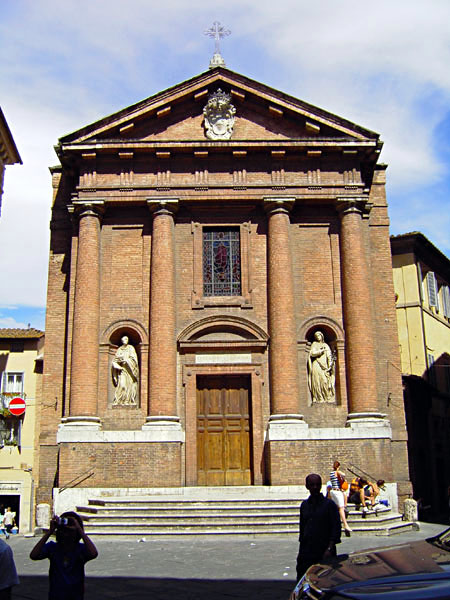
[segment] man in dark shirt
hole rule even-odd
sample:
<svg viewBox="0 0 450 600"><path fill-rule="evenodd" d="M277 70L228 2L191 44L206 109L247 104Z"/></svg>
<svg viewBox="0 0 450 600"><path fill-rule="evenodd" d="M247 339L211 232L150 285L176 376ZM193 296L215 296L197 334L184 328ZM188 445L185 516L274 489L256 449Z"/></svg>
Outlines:
<svg viewBox="0 0 450 600"><path fill-rule="evenodd" d="M322 482L320 475L316 474L311 474L306 477L306 487L310 493L309 498L300 504L300 522L299 551L297 559L297 581L301 578L308 568L315 563L329 557L336 556L336 544L340 543L341 525L338 509L336 505L332 500L325 498L321 492Z"/></svg>

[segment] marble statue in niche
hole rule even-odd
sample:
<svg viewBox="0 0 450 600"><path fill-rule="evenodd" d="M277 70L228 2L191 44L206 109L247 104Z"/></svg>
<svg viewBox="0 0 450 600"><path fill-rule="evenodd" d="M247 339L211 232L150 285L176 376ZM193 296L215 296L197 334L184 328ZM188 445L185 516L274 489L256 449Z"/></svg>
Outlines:
<svg viewBox="0 0 450 600"><path fill-rule="evenodd" d="M122 345L117 350L111 368L112 379L115 387L115 392L114 399L112 403L113 406L136 406L138 393L139 369L137 355L134 347L129 344L129 339L126 335L121 338Z"/></svg>
<svg viewBox="0 0 450 600"><path fill-rule="evenodd" d="M313 403L334 403L336 398L335 387L335 357L330 347L325 341L322 331L316 331L314 335L314 340L311 345L308 360L308 381Z"/></svg>

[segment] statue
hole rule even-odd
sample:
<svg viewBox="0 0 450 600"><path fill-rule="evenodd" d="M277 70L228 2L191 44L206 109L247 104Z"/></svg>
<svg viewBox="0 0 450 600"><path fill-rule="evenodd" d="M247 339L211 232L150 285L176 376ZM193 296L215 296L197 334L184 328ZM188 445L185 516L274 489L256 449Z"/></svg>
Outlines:
<svg viewBox="0 0 450 600"><path fill-rule="evenodd" d="M139 369L137 355L133 346L128 343L129 339L126 335L121 338L122 345L118 348L111 366L111 372L114 385L116 388L112 406L137 406L137 400L139 373Z"/></svg>
<svg viewBox="0 0 450 600"><path fill-rule="evenodd" d="M208 101L203 110L206 137L211 140L230 139L232 135L235 118L236 109L231 103L231 95L223 92L220 88L214 93L210 94Z"/></svg>
<svg viewBox="0 0 450 600"><path fill-rule="evenodd" d="M329 346L324 340L324 334L320 331L316 331L314 335L314 341L312 342L308 359L308 378L309 388L311 392L312 402L320 403L325 402L330 403L335 402L335 358Z"/></svg>

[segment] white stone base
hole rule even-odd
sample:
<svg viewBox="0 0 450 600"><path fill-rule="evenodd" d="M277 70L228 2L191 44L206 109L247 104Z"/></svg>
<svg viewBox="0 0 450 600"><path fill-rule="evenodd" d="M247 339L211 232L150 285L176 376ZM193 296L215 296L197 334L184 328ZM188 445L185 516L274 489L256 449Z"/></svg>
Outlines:
<svg viewBox="0 0 450 600"><path fill-rule="evenodd" d="M57 443L138 443L142 442L146 443L165 442L184 442L185 436L178 417L164 416L162 417L148 417L146 423L142 426L142 430L101 430L101 425L100 420L96 417L72 417L64 418L58 428L57 437Z"/></svg>
<svg viewBox="0 0 450 600"><path fill-rule="evenodd" d="M297 414L282 414L278 415L270 415L266 436L266 441L274 441L293 440L304 439L307 434L308 428L308 424L303 420L303 415Z"/></svg>
<svg viewBox="0 0 450 600"><path fill-rule="evenodd" d="M374 412L369 412L365 413L348 413L346 427L356 430L370 430L377 429L384 430L390 434L385 437L392 437L390 423L385 414Z"/></svg>
<svg viewBox="0 0 450 600"><path fill-rule="evenodd" d="M389 420L385 418L387 416L379 413L353 413L348 416L348 420L345 427L337 428L310 428L301 415L288 414L284 415L271 415L265 437L266 441L300 440L298 441L313 440L376 439L392 439L392 432Z"/></svg>
<svg viewBox="0 0 450 600"><path fill-rule="evenodd" d="M175 416L164 416L148 416L145 423L142 427L142 432L151 435L152 441L157 442L157 441L164 442L185 442L185 434L181 427L179 417Z"/></svg>

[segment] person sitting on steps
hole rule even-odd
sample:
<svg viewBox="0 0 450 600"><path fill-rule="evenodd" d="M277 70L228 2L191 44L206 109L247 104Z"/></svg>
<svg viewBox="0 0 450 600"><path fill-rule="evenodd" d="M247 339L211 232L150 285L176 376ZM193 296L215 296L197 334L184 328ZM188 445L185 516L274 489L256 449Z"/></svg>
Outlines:
<svg viewBox="0 0 450 600"><path fill-rule="evenodd" d="M362 504L363 510L363 518L365 518L367 514L368 510L365 504L365 494L364 489L367 484L368 486L368 481L361 477L356 477L351 481L348 502L355 504L356 509L359 510Z"/></svg>
<svg viewBox="0 0 450 600"><path fill-rule="evenodd" d="M376 483L368 481L367 485L364 488L365 503L370 502L371 508L375 509L376 499L384 485L386 481L379 479Z"/></svg>

